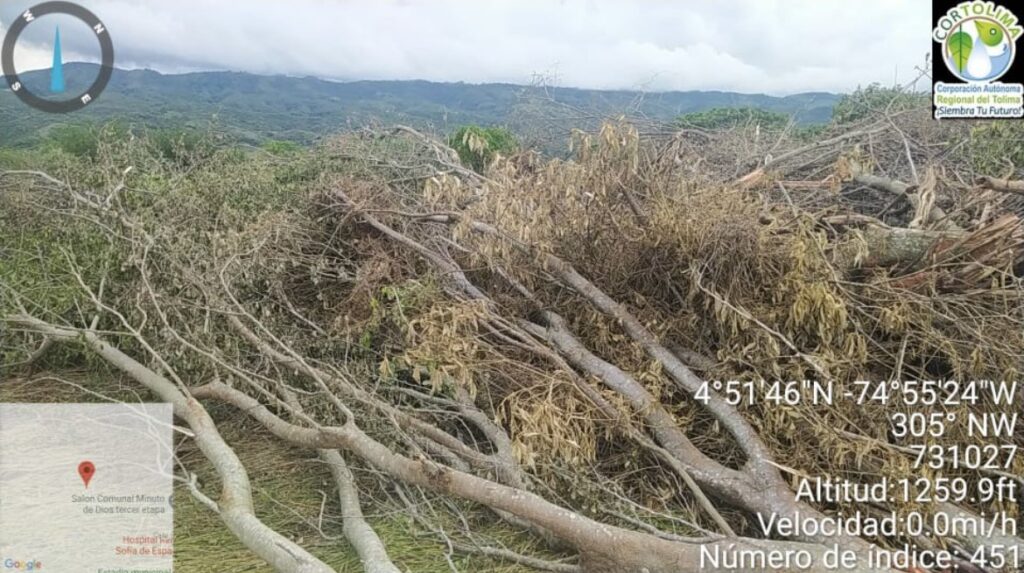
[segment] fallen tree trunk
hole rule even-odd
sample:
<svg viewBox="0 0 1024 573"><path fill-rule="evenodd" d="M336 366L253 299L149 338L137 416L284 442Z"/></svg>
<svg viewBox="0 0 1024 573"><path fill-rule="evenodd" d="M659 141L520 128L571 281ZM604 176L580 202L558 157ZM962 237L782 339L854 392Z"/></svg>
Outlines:
<svg viewBox="0 0 1024 573"><path fill-rule="evenodd" d="M947 212L935 205L923 205L921 196L917 191L917 187L895 180L860 172L855 169L853 178L854 182L906 198L916 210L920 210L924 207L928 207L925 223L933 223L941 230L955 231L962 229L948 218Z"/></svg>
<svg viewBox="0 0 1024 573"><path fill-rule="evenodd" d="M344 459L337 450L319 450L320 457L327 465L337 486L343 521L343 531L346 538L351 544L358 554L365 573L402 573L392 562L383 543L364 518L354 478Z"/></svg>
<svg viewBox="0 0 1024 573"><path fill-rule="evenodd" d="M247 547L273 567L278 573L334 573L332 569L301 547L262 522L255 515L248 473L234 451L221 437L213 420L202 405L175 384L104 341L92 331L82 331L58 327L29 316L14 316L7 321L57 341L83 341L87 347L109 363L127 374L172 406L175 416L185 420L192 432L197 445L216 470L222 484L221 494L215 508L228 529Z"/></svg>
<svg viewBox="0 0 1024 573"><path fill-rule="evenodd" d="M983 176L975 179L975 184L985 188L1000 192L1013 194L1024 195L1024 181L1020 181L1005 179L1001 179L988 176Z"/></svg>
<svg viewBox="0 0 1024 573"><path fill-rule="evenodd" d="M929 255L934 252L953 245L967 237L969 233L958 231L934 231L866 225L855 237L838 247L835 254L835 263L838 268L848 270L865 267L887 267L897 265L903 265L912 270L919 268L929 261Z"/></svg>
<svg viewBox="0 0 1024 573"><path fill-rule="evenodd" d="M195 433L198 444L220 471L225 490L218 508L226 524L243 542L281 573L331 573L331 569L297 545L264 526L253 514L247 476L233 452L220 438L215 425L197 399L215 399L233 405L261 423L277 437L295 445L316 450L346 449L396 480L472 501L518 516L549 531L579 551L583 573L686 573L702 571L734 571L738 568L756 573L809 571L823 573L833 570L825 564L826 547L819 545L740 538L722 538L688 543L673 541L601 523L554 504L537 495L421 459L417 461L397 453L363 432L351 418L342 426L301 427L281 419L255 399L218 381L186 391L102 340L96 334L57 327L31 317L13 317L10 322L60 341L83 339L90 349L172 404L176 415L185 419ZM881 571L868 565L864 554L860 566L847 570L853 573Z"/></svg>
<svg viewBox="0 0 1024 573"><path fill-rule="evenodd" d="M705 571L736 571L735 563L744 558L753 559L754 565L738 568L753 573L804 571L825 573L835 569L826 566L824 559L826 548L820 545L739 538L724 538L691 543L671 541L601 523L556 505L535 494L503 485L424 460L414 460L394 452L365 433L352 421L342 426L306 428L291 424L279 418L256 400L221 383L213 383L191 390L196 397L216 399L231 404L260 422L276 436L290 443L307 448L341 448L353 453L388 475L407 483L479 503L510 513L540 525L580 551L582 572L589 573L683 573ZM755 555L766 551L778 555L794 555L799 553L809 559L809 565L758 566ZM846 570L854 573L883 570L867 566L865 553L860 566Z"/></svg>
<svg viewBox="0 0 1024 573"><path fill-rule="evenodd" d="M973 232L953 230L937 231L888 227L870 222L835 249L833 257L836 268L847 271L870 267L898 267L898 284L908 288L931 282L944 289L981 288L994 273L1009 272L1024 259L1024 229L1019 218L1014 215L1006 215Z"/></svg>

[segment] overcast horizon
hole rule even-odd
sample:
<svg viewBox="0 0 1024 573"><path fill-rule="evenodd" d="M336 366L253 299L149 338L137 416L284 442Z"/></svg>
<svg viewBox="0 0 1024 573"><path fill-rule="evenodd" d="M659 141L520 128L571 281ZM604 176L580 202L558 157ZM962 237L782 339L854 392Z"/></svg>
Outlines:
<svg viewBox="0 0 1024 573"><path fill-rule="evenodd" d="M455 0L392 0L371 4L353 1L295 0L286 5L265 0L252 1L243 11L209 0L152 3L139 0L81 0L107 25L115 44L118 69L150 69L167 74L208 71L234 71L267 75L312 76L331 81L380 80L421 80L444 82L529 84L541 78L548 86L657 91L713 90L784 95L807 92L846 92L875 82L888 85L913 81L930 48L930 4L924 0L867 0L855 4L833 0L730 0L722 2L628 2L607 0L519 1L499 0L471 5ZM50 67L52 26L31 25L19 41L15 56L18 71ZM61 30L66 61L96 61L96 40L83 25L63 16L48 16ZM18 1L0 4L0 30L36 1Z"/></svg>

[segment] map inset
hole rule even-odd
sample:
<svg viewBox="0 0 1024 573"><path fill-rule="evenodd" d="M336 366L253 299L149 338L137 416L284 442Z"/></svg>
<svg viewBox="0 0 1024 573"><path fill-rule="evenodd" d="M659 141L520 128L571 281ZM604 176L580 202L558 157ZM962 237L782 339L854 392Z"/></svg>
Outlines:
<svg viewBox="0 0 1024 573"><path fill-rule="evenodd" d="M172 477L173 473L172 410L170 404L0 404L0 570L72 573L172 573L173 562Z"/></svg>

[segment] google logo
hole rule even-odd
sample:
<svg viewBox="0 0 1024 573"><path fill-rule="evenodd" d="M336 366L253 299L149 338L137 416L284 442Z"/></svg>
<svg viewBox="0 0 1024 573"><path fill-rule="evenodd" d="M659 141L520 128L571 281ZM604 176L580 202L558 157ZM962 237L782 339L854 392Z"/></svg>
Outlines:
<svg viewBox="0 0 1024 573"><path fill-rule="evenodd" d="M8 558L3 561L3 565L4 569L12 569L16 571L40 571L43 567L41 562L33 560L21 561Z"/></svg>

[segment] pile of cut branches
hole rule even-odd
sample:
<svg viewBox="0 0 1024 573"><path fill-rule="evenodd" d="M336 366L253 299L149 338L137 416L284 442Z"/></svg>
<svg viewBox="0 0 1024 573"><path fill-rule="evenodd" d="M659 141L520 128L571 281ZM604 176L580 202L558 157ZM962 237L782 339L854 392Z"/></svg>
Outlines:
<svg viewBox="0 0 1024 573"><path fill-rule="evenodd" d="M738 405L706 387L707 380L819 381L855 393L862 381L1016 379L1024 363L1023 231L1014 192L1021 183L976 172L957 148L963 127L936 126L914 109L837 127L812 144L785 137L765 143L771 154L717 166L738 133L691 145L682 134L646 139L625 122L577 135L573 160L545 160L531 153L497 160L483 176L464 168L442 143L408 129L341 136L317 150L300 171L263 171L242 159L216 157L184 174L168 172L125 142L111 143L89 169L0 173L0 216L12 231L0 246L2 345L19 369L36 365L57 341L83 348L169 402L221 476L220 495L191 488L239 539L279 571L328 572L331 567L257 518L246 470L217 430L214 403L232 405L289 444L316 452L332 470L346 519L344 533L371 572L398 572L381 540L361 516L360 488L348 465L375 469L378 483L417 525L451 548L552 571L673 573L722 570L827 570L821 558L833 543L863 555L883 547L954 547L962 557L993 540L970 536L869 537L774 534L761 526L771 516L801 520L857 511L940 514L971 520L997 509L1018 517L1019 507L972 504L810 504L793 493L800 477L821 476L863 483L871 477L932 477L890 433L891 405L849 402L772 404L761 393ZM540 539L567 559L540 558L496 545L473 532L476 519L499 519ZM759 550L807 555L811 565L767 566L744 560ZM943 406L950 415L1020 409L984 401ZM461 516L454 528L437 520L436 506L461 515L468 502L489 512ZM980 444L981 438L953 428L934 444ZM974 484L985 472L957 470ZM1024 474L1020 459L1004 475ZM996 540L1024 550L1024 540ZM32 271L9 272L15 261Z"/></svg>

